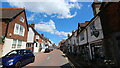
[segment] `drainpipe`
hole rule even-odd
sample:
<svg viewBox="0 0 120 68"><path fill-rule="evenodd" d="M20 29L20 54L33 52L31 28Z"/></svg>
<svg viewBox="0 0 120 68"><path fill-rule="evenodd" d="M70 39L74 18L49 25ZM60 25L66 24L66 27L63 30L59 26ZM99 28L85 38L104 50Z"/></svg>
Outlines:
<svg viewBox="0 0 120 68"><path fill-rule="evenodd" d="M6 36L7 36L9 24L10 21L7 21L7 24L5 33L4 40Z"/></svg>
<svg viewBox="0 0 120 68"><path fill-rule="evenodd" d="M87 43L89 47L89 54L90 52L89 56L90 54L90 59L92 59L91 49L90 45L88 41L88 32L87 27L86 29L85 27L86 31Z"/></svg>

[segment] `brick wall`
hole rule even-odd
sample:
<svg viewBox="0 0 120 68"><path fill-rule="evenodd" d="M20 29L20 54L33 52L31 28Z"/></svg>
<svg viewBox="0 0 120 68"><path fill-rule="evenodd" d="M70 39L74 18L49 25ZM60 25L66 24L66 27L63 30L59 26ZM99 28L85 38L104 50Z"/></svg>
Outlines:
<svg viewBox="0 0 120 68"><path fill-rule="evenodd" d="M7 23L0 21L0 36L4 36L6 31Z"/></svg>
<svg viewBox="0 0 120 68"><path fill-rule="evenodd" d="M106 59L112 60L115 64L115 65L119 66L120 62L120 56L119 58L120 52L120 47L119 49L120 45L117 43L120 41L115 38L118 36L120 36L120 34L117 33L119 33L120 31L120 2L116 2L112 3L109 3L103 11L102 10L100 14L101 20L103 31L104 37L103 42L104 40L103 44L104 48L105 53L104 51ZM119 34L116 36L115 34Z"/></svg>
<svg viewBox="0 0 120 68"><path fill-rule="evenodd" d="M120 30L120 2L113 2L115 3L110 3L101 13L100 15L102 23L104 35L106 36L115 32L119 32Z"/></svg>
<svg viewBox="0 0 120 68"><path fill-rule="evenodd" d="M2 52L3 49L3 44L0 44L0 58L2 55L3 50Z"/></svg>
<svg viewBox="0 0 120 68"><path fill-rule="evenodd" d="M7 38L9 38L18 39L23 41L27 41L27 37L28 33L26 21L25 14L25 12L22 12L21 14L16 17L13 21L9 22L8 30L7 34ZM17 23L23 26L24 26L25 30L24 36L16 35L15 36L14 31L15 23ZM24 23L19 20L21 15L23 17L24 17L25 20ZM10 37L10 32L12 35Z"/></svg>

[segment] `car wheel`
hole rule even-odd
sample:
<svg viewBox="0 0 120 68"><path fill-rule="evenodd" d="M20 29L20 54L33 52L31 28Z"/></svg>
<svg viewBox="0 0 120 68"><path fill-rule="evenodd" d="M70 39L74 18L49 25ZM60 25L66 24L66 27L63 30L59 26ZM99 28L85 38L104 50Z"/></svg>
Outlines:
<svg viewBox="0 0 120 68"><path fill-rule="evenodd" d="M33 57L31 62L33 63L35 60L35 58Z"/></svg>
<svg viewBox="0 0 120 68"><path fill-rule="evenodd" d="M15 68L21 68L21 62L19 61L15 64Z"/></svg>

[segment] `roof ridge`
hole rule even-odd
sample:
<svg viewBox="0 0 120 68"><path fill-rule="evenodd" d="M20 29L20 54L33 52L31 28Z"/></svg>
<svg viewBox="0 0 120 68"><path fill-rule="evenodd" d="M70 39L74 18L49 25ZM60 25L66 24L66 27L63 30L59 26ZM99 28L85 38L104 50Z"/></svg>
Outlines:
<svg viewBox="0 0 120 68"><path fill-rule="evenodd" d="M26 9L24 8L18 8L6 7L0 7L0 9Z"/></svg>

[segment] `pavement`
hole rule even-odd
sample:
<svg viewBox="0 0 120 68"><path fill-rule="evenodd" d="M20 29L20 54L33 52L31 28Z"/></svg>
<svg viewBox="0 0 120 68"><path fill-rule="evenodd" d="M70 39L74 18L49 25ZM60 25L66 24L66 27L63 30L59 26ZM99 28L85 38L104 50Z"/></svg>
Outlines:
<svg viewBox="0 0 120 68"><path fill-rule="evenodd" d="M35 62L33 63L31 63L23 67L24 68L74 68L74 66L68 59L63 52L57 49L55 49L49 53L45 53L39 52L40 53L35 53Z"/></svg>

